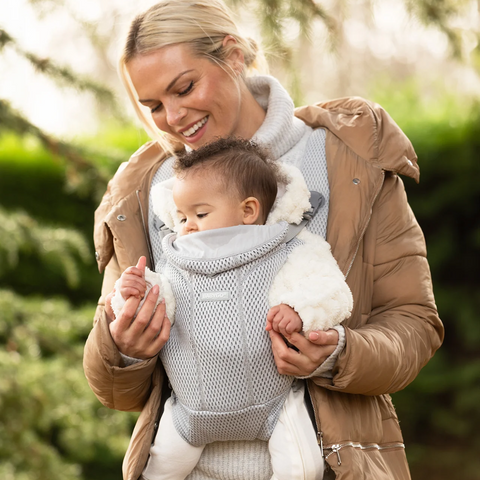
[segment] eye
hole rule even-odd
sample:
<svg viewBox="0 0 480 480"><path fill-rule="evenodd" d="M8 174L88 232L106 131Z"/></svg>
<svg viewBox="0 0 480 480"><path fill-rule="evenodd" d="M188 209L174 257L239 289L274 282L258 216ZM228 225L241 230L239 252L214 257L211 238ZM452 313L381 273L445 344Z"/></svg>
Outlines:
<svg viewBox="0 0 480 480"><path fill-rule="evenodd" d="M188 94L193 88L195 82L191 81L187 88L184 90L179 92L178 95L181 96Z"/></svg>
<svg viewBox="0 0 480 480"><path fill-rule="evenodd" d="M203 218L207 216L209 214L205 213L201 213L197 214L198 219L199 218Z"/></svg>
<svg viewBox="0 0 480 480"><path fill-rule="evenodd" d="M186 222L186 218L181 218L180 220L180 224L182 224Z"/></svg>
<svg viewBox="0 0 480 480"><path fill-rule="evenodd" d="M151 112L152 114L159 110L163 105L164 104L159 103L161 104L159 104L153 108L152 107Z"/></svg>

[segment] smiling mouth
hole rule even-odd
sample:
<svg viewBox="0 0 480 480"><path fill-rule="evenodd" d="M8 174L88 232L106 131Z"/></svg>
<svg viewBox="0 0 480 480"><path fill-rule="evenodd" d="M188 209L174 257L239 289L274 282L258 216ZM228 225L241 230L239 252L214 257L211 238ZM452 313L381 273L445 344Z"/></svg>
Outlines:
<svg viewBox="0 0 480 480"><path fill-rule="evenodd" d="M208 115L202 119L200 120L190 128L182 133L185 137L189 137L195 134L197 130L201 128L207 121L208 119Z"/></svg>

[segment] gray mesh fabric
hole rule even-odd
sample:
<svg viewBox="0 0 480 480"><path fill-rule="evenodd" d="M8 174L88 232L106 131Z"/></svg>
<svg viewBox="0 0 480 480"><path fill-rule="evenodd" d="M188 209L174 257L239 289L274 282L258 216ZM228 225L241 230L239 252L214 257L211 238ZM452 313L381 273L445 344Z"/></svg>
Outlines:
<svg viewBox="0 0 480 480"><path fill-rule="evenodd" d="M325 148L326 132L324 129L315 129L311 135L307 144L301 165L299 167L303 175L308 188L323 194L326 201L309 224L306 228L313 233L320 235L326 239L329 202L329 187Z"/></svg>
<svg viewBox="0 0 480 480"><path fill-rule="evenodd" d="M194 273L168 263L162 249L161 237L158 233L160 222L149 208L149 231L157 271L167 270L177 299L177 309L176 316L185 320L181 328L174 327L169 341L162 351L162 360L172 368L177 368L180 373L173 383L171 373L167 372L175 393L175 404L179 405L175 420L176 427L186 440L199 445L217 440L267 439L271 434L290 385L290 380L265 380L264 372L272 368L277 376L269 339L264 330L267 308L266 299L273 277L284 262L289 252L300 240L294 239L288 245L272 247L272 251L265 253L265 259L274 258L271 267L263 266L263 260L254 260L248 265L237 266L231 275L228 269L241 264L238 260L223 263L224 273L211 273L209 289L224 289L229 282L236 282L238 296L232 295L230 301L202 302L194 294L192 279L196 276L202 276L201 272ZM329 189L325 147L326 131L318 128L310 135L302 161L299 165L309 189L322 193L326 201L307 228L314 233L326 237L329 200ZM216 320L207 323L219 326L217 350L201 349L193 339L198 333L207 342L213 338L199 322L192 321L189 326L187 320L199 313L205 313L209 319ZM153 178L151 187L173 176L173 157L164 162ZM211 383L224 377L226 381L224 392L232 396L231 410L221 411L221 407L226 403ZM210 402L215 408L198 418L196 406ZM208 368L215 363L229 366L217 375ZM192 402L193 407L187 403L180 403L184 396ZM235 343L241 345L245 350L235 350ZM261 403L247 405L253 399ZM167 359L167 353L173 354ZM178 301L183 296L185 301ZM214 433L210 435L210 427Z"/></svg>
<svg viewBox="0 0 480 480"><path fill-rule="evenodd" d="M265 329L266 316L269 309L268 294L273 279L283 265L292 246L282 243L286 230L280 234L257 249L211 261L175 257L176 253L171 241L174 235L164 238L163 247L167 262L164 273L170 281L177 303L176 320L168 342L161 351L160 355L174 392L173 417L176 428L185 440L196 446L220 440L239 440L268 439L271 435L292 382L292 378L278 374L274 360L269 337ZM202 301L203 292L229 292L228 300Z"/></svg>

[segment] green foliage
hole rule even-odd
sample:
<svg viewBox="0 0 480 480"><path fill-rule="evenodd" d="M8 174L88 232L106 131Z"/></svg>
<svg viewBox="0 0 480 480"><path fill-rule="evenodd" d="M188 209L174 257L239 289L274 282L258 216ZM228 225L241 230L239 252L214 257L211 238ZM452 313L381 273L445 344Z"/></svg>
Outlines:
<svg viewBox="0 0 480 480"><path fill-rule="evenodd" d="M120 464L129 439L134 415L115 412L101 407L86 383L81 367L83 346L91 324L94 311L93 306L74 310L66 301L25 298L8 291L0 290L0 425L0 478L7 480L75 480L86 479L93 480L118 479L120 475Z"/></svg>
<svg viewBox="0 0 480 480"><path fill-rule="evenodd" d="M100 405L88 387L81 368L82 348L93 318L93 306L74 308L97 299L101 278L96 271L91 243L93 210L117 166L147 140L145 134L118 122L107 126L94 138L65 141L46 133L0 98L0 479L13 480L112 480L120 478L120 464L136 416L108 410ZM426 236L439 311L448 331L445 344L412 385L394 396L403 429L414 479L478 479L480 438L475 426L479 424L480 364L476 351L480 338L480 324L476 319L480 308L479 277L476 269L480 259L480 187L476 187L480 164L480 107L472 107L443 91L438 94L422 91L412 82L406 85L377 88L376 99L385 106L412 140L420 159L423 180L419 186L406 182L409 199ZM230 5L255 11L262 25L264 41L271 60L279 60L291 73L290 91L299 104L299 72L295 70L287 33L294 27L308 37L315 20L320 20L330 33L332 47L338 34L334 16L318 2L307 0L230 0ZM62 88L68 87L95 98L119 119L123 116L110 89L48 58L41 58L23 49L6 30L0 27L0 55L8 48ZM466 58L466 45L479 31L461 31L453 22L467 2L463 0L406 0L413 14L425 24L434 26L446 34L456 58ZM29 0L43 14L70 6L63 0ZM95 27L77 19L87 30L92 44L97 40ZM480 66L480 49L477 44L470 60ZM43 300L29 295L43 295Z"/></svg>
<svg viewBox="0 0 480 480"><path fill-rule="evenodd" d="M80 276L78 271L76 257L80 258L85 263L90 260L89 249L83 237L76 231L63 228L52 228L40 225L31 217L22 212L8 213L0 205L0 277L6 270L18 267L20 251L33 252L39 257L44 267L58 268L62 270L69 286L74 287L78 285Z"/></svg>

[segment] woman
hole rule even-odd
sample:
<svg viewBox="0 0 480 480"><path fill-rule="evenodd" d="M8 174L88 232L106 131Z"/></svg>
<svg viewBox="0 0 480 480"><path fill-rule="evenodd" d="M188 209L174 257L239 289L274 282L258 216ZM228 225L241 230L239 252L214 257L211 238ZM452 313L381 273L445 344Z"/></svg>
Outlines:
<svg viewBox="0 0 480 480"><path fill-rule="evenodd" d="M299 351L289 348L278 334L270 332L273 354L280 373L307 379L306 403L312 407L312 422L326 466L325 478L410 479L401 432L389 394L407 386L436 351L444 336L434 301L423 235L407 203L399 173L418 179L419 173L412 145L388 115L378 106L357 98L338 100L295 110L287 93L274 78L266 76L247 77L247 72L258 65L255 44L241 36L225 6L217 0L175 0L157 4L133 21L120 62L120 74L137 113L154 141L143 146L115 175L96 214L95 239L99 269L106 272L93 329L85 347L84 368L91 387L104 406L121 410L141 411L122 469L126 480L137 480L142 476L163 405L170 392L157 355L169 337L170 323L162 305L152 315L159 290L151 290L138 316L132 321L139 299L130 298L118 319L113 317L110 304L114 284L124 269L146 254L151 268L161 256L161 226L149 207L151 186L171 177L172 153L186 147L194 149L218 137L232 135L254 140L269 148L276 160L294 164L301 169L310 189L319 191L326 197L326 207L314 219L309 228L325 235L354 295L354 311L338 330L312 332L307 339L295 333L288 339ZM271 471L266 442L258 441L218 442L208 445L190 479L270 479Z"/></svg>

